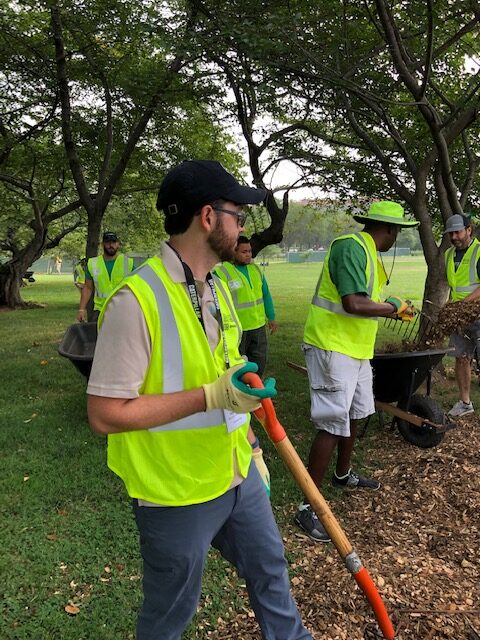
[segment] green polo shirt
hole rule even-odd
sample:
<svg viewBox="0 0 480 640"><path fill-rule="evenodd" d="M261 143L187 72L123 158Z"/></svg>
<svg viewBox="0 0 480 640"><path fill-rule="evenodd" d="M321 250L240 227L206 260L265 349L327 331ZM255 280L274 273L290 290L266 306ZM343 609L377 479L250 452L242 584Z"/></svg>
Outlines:
<svg viewBox="0 0 480 640"><path fill-rule="evenodd" d="M350 238L335 241L331 247L328 265L331 280L335 285L341 297L352 294L368 294L366 275L366 267L367 259L365 251L358 242Z"/></svg>

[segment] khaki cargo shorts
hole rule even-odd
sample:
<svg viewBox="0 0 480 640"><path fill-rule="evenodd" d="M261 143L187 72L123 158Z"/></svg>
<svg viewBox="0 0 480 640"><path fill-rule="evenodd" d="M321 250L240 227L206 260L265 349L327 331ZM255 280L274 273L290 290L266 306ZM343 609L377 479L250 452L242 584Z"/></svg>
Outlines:
<svg viewBox="0 0 480 640"><path fill-rule="evenodd" d="M375 412L372 371L369 359L361 360L336 352L323 350L305 343L303 347L310 385L311 405L311 418L317 429L324 430L337 436L350 437L350 419L359 420L367 417Z"/></svg>

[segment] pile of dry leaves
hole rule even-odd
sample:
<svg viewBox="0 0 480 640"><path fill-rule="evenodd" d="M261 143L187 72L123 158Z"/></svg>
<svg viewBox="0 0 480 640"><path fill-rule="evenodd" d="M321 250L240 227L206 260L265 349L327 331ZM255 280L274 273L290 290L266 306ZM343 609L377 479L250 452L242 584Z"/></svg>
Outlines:
<svg viewBox="0 0 480 640"><path fill-rule="evenodd" d="M456 332L471 324L480 318L480 302L476 300L473 301L463 302L461 304L452 302L448 303L439 311L437 319L435 323L435 329L432 336L444 337Z"/></svg>
<svg viewBox="0 0 480 640"><path fill-rule="evenodd" d="M405 442L398 433L385 429L374 436L375 465L384 467L372 474L384 484L379 492L345 494L333 504L334 511L383 597L395 626L398 640L480 640L480 418L469 416L458 420L458 427L447 433L440 446L434 449L418 449ZM312 542L293 525L282 529L288 552L298 560L292 566L292 588L306 625L315 640L377 640L381 637L369 606L332 545L320 545ZM251 640L260 638L260 633L252 612L246 609L227 622L219 619L217 629L206 633L206 637L216 640ZM295 505L286 508L292 518Z"/></svg>
<svg viewBox="0 0 480 640"><path fill-rule="evenodd" d="M450 335L461 332L467 326L480 319L480 301L475 300L467 302L457 303L452 302L448 303L438 311L436 318L420 313L411 325L389 319L385 320L385 326L389 327L403 339L396 340L391 343L382 345L380 353L391 353L421 351L428 349L442 348Z"/></svg>

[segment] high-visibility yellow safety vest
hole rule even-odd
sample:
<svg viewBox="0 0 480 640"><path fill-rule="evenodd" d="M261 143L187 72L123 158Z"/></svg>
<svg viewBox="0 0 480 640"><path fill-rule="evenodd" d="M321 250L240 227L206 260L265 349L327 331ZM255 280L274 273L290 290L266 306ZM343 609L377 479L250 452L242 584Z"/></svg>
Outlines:
<svg viewBox="0 0 480 640"><path fill-rule="evenodd" d="M133 259L120 253L115 260L113 268L110 277L102 255L88 259L88 269L92 277L94 285L94 310L101 310L104 305L106 299L114 289L133 269Z"/></svg>
<svg viewBox="0 0 480 640"><path fill-rule="evenodd" d="M480 286L480 281L477 271L477 263L480 257L480 243L475 237L463 257L456 271L455 272L454 257L455 249L452 245L445 253L446 273L449 286L451 290L451 301L458 301L464 299L471 293Z"/></svg>
<svg viewBox="0 0 480 640"><path fill-rule="evenodd" d="M246 478L251 460L251 447L247 439L250 414L235 414L236 420L227 426L225 411L219 409L194 414L172 422L147 429L108 435L108 465L124 482L129 496L167 506L176 506L202 503L222 495L230 486L234 476L234 455L238 472ZM217 379L226 369L223 338L212 353L205 333L195 313L183 284L173 282L159 257L155 257L148 260L124 281L123 285L129 287L137 298L145 317L152 345L152 355L145 379L139 391L141 395L169 393L192 389ZM242 362L238 350L241 333L240 324L227 289L214 275L215 284L224 326L224 334L231 366ZM98 320L101 325L108 300Z"/></svg>
<svg viewBox="0 0 480 640"><path fill-rule="evenodd" d="M385 272L377 257L377 251L375 243L371 235L365 232L359 232L338 237L333 241L325 258L324 264L309 311L304 331L304 342L328 351L336 351L357 359L369 359L373 357L375 340L378 327L377 317L367 317L349 313L343 308L341 298L336 287L330 278L329 267L330 252L334 242L347 238L351 238L360 244L366 253L366 272L367 292L369 297L377 303L380 299L380 291L386 280Z"/></svg>
<svg viewBox="0 0 480 640"><path fill-rule="evenodd" d="M75 266L73 276L74 274L74 284L83 285L85 284L85 272L81 264L80 263Z"/></svg>
<svg viewBox="0 0 480 640"><path fill-rule="evenodd" d="M254 264L247 265L247 268L250 281L230 262L223 262L221 265L215 268L215 273L223 280L227 283L242 327L244 331L256 329L266 324L265 310L262 289L262 275L258 266Z"/></svg>

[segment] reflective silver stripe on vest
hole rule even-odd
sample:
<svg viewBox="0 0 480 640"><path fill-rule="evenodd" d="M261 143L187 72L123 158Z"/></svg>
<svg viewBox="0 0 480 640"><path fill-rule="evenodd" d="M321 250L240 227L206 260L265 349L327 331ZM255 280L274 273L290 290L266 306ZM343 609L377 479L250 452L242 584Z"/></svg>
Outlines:
<svg viewBox="0 0 480 640"><path fill-rule="evenodd" d="M368 320L378 321L378 317L372 317L349 313L344 309L342 304L338 303L319 297L316 292L312 299L312 304L316 306L346 317ZM373 291L374 277L374 264L369 253L368 247L362 235L358 232L353 235L359 239L365 250L367 257L367 262L370 257L370 273L367 291L367 295L371 297ZM316 290L319 291L321 282L321 275Z"/></svg>
<svg viewBox="0 0 480 640"><path fill-rule="evenodd" d="M169 297L163 282L149 265L142 265L135 273L148 284L154 293L161 324L162 340L164 393L171 393L183 390L184 377L181 344L179 335ZM199 412L178 420L151 428L148 431L170 431L206 428L219 425L225 422L224 412L218 409L206 412Z"/></svg>
<svg viewBox="0 0 480 640"><path fill-rule="evenodd" d="M362 315L354 314L347 312L343 307L341 303L335 303L331 301L321 298L314 296L312 303L316 306L325 309L334 313L352 318L357 318L365 320L370 320L377 321L379 317L371 317Z"/></svg>
<svg viewBox="0 0 480 640"><path fill-rule="evenodd" d="M239 337L238 342L239 347L241 340L242 329L235 310L230 303L230 299L226 292L222 281L217 275L213 274L213 278L216 286L221 290L223 297L226 302L229 309L232 317L237 327Z"/></svg>
<svg viewBox="0 0 480 640"><path fill-rule="evenodd" d="M236 289L232 291L230 288L233 301L236 309L242 309L251 308L263 304L263 297L259 299L252 301L248 301L240 304L238 297L238 293ZM229 271L223 265L217 268L217 270L225 274L227 281L234 281ZM245 277L240 272L239 273L239 277Z"/></svg>
<svg viewBox="0 0 480 640"><path fill-rule="evenodd" d="M99 266L98 268L99 256L92 258L92 272L91 274L94 282L95 288L95 296L99 299L106 299L110 295L110 291L108 292L104 292L99 290L99 281L98 277L99 273Z"/></svg>
<svg viewBox="0 0 480 640"><path fill-rule="evenodd" d="M128 266L129 261L127 256L125 255L123 255L124 265L124 276L125 278L128 274L129 273Z"/></svg>

